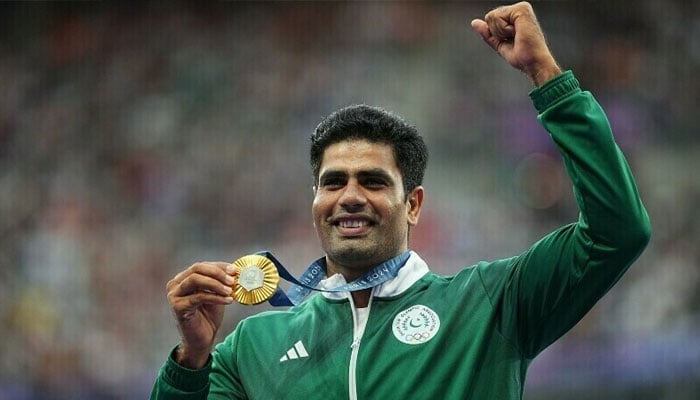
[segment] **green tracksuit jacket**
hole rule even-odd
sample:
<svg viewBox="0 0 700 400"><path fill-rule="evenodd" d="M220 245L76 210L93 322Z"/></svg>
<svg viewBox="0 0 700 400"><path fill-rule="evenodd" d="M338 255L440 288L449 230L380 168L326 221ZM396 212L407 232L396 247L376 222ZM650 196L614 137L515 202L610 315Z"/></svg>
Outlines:
<svg viewBox="0 0 700 400"><path fill-rule="evenodd" d="M610 289L646 246L650 235L650 225L627 164L614 141L606 117L590 93L582 91L572 73L568 71L530 93L540 120L562 153L580 211L578 221L554 231L517 257L474 265L453 276L439 276L432 273L415 252L394 279L374 288L365 324L347 295L316 294L300 305L286 310L265 312L246 319L215 349L210 363L202 370L194 371L180 367L170 357L163 366L152 391L152 399L464 399L521 399L527 367L537 354L571 328Z"/></svg>

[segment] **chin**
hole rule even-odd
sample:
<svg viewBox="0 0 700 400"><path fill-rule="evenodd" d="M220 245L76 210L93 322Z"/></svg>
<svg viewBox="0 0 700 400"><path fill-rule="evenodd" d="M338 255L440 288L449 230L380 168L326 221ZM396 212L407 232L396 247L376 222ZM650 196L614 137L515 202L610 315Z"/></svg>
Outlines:
<svg viewBox="0 0 700 400"><path fill-rule="evenodd" d="M327 256L335 262L348 267L367 268L379 264L392 256L386 255L383 249L374 247L372 248L368 248L356 246L344 246L341 248L336 248L331 251L327 252Z"/></svg>

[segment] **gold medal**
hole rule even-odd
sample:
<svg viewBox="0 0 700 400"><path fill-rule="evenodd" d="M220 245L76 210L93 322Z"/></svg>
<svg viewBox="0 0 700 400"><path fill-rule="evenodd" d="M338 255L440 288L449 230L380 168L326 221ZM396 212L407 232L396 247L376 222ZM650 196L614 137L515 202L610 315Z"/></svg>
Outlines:
<svg viewBox="0 0 700 400"><path fill-rule="evenodd" d="M276 291L279 281L279 275L275 266L272 261L265 257L260 255L248 255L235 260L233 264L238 276L238 278L233 287L232 296L235 300L242 304L248 305L259 304L269 299Z"/></svg>

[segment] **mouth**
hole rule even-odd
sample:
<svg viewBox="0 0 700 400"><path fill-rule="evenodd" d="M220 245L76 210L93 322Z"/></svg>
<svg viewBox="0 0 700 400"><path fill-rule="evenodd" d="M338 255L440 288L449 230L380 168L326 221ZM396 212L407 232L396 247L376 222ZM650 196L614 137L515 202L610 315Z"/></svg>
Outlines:
<svg viewBox="0 0 700 400"><path fill-rule="evenodd" d="M342 228L360 228L369 225L369 221L365 220L351 219L347 220L342 220L337 222L337 226L341 227Z"/></svg>
<svg viewBox="0 0 700 400"><path fill-rule="evenodd" d="M354 237L366 235L375 223L372 220L365 217L340 217L332 220L330 225L336 227L341 236L348 237Z"/></svg>

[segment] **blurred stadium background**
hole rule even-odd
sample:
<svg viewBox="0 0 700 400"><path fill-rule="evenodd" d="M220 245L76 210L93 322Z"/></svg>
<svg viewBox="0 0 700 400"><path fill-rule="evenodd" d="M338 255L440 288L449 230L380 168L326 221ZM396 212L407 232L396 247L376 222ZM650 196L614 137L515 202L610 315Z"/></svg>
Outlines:
<svg viewBox="0 0 700 400"><path fill-rule="evenodd" d="M307 158L308 137L323 115L352 102L379 105L403 115L424 134L432 152L426 180L427 205L412 244L437 272L448 274L480 260L512 256L549 231L577 217L570 190L557 156L528 99L529 83L484 46L467 23L495 6L496 2L310 3L120 3L92 2L2 3L0 15L0 399L134 399L147 397L154 376L178 337L163 290L166 280L196 260L228 260L267 248L299 274L320 252L310 218L311 182ZM529 376L525 399L697 399L700 392L700 145L700 3L693 1L534 1L535 7L555 55L563 66L574 70L585 88L592 91L607 110L618 141L628 155L653 222L654 234L650 247L620 283L576 328L535 360ZM229 308L222 334L231 330L240 318L267 308L235 306Z"/></svg>

